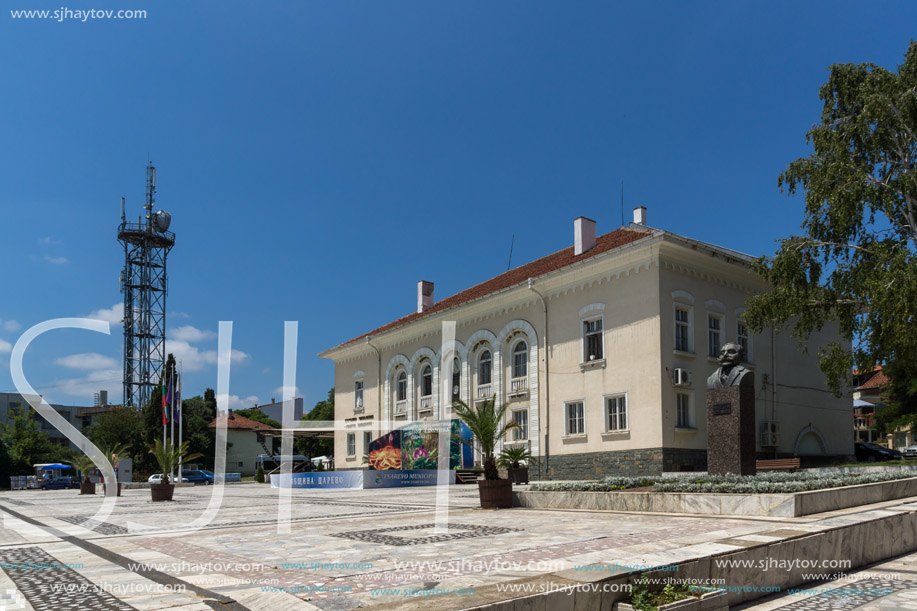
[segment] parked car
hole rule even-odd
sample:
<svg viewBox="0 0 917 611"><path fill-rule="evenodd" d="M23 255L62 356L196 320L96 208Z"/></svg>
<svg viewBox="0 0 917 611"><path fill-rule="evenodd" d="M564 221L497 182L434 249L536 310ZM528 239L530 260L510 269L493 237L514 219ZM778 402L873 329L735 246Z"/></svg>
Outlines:
<svg viewBox="0 0 917 611"><path fill-rule="evenodd" d="M161 473L151 475L148 479L148 483L155 484L161 484L163 476ZM188 483L189 481L185 476L183 472L182 483Z"/></svg>
<svg viewBox="0 0 917 611"><path fill-rule="evenodd" d="M917 444L912 445L902 449L902 453L904 458L917 458Z"/></svg>
<svg viewBox="0 0 917 611"><path fill-rule="evenodd" d="M855 453L857 461L866 461L870 462L903 459L902 452L893 449L889 449L874 443L855 443Z"/></svg>
<svg viewBox="0 0 917 611"><path fill-rule="evenodd" d="M75 489L79 488L79 482L71 477L67 476L65 477L59 477L49 480L44 481L39 487L43 490L68 489Z"/></svg>
<svg viewBox="0 0 917 611"><path fill-rule="evenodd" d="M192 483L209 485L213 484L214 479L213 474L200 470L182 470L182 476L183 480L188 481Z"/></svg>

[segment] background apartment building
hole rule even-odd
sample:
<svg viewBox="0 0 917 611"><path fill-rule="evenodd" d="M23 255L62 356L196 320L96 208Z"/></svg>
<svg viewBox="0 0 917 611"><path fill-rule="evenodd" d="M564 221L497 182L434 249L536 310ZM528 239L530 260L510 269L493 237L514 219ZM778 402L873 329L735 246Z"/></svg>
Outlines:
<svg viewBox="0 0 917 611"><path fill-rule="evenodd" d="M557 479L706 469L705 379L718 367L716 357L723 342L734 341L746 346L746 365L755 372L758 449L761 455L802 456L815 460L851 455L850 398L833 398L815 360L816 346L838 338L830 328L811 338L808 355L800 351L796 339L777 333L750 334L742 321L745 299L766 286L751 268L753 257L645 226L646 209L637 208L634 223L596 238L595 222L581 217L575 220L573 246L514 269L439 302L434 302L432 282L418 283L418 311L319 354L335 362L336 419L348 421L354 430L335 433L336 468L361 468L368 441L409 420L449 418L453 400L478 401L495 394L522 429L510 433L506 443L529 445L545 475ZM443 322L455 321L455 340L443 343Z"/></svg>

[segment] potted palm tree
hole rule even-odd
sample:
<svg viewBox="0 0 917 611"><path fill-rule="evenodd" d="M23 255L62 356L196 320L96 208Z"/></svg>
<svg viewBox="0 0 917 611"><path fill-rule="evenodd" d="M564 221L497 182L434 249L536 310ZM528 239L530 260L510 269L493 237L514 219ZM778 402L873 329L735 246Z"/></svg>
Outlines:
<svg viewBox="0 0 917 611"><path fill-rule="evenodd" d="M104 455L111 461L116 470L121 457L128 455L128 447L126 444L117 443L107 446L103 446L101 449ZM117 482L117 496L121 496L121 482ZM107 483L103 481L103 488L104 494L107 494Z"/></svg>
<svg viewBox="0 0 917 611"><path fill-rule="evenodd" d="M80 485L80 494L85 495L90 494L94 495L96 484L90 481L90 473L96 467L90 456L82 455L72 461L66 461L80 471L82 478Z"/></svg>
<svg viewBox="0 0 917 611"><path fill-rule="evenodd" d="M497 443L504 437L506 432L519 427L515 422L505 422L506 405L496 406L496 394L489 399L476 403L473 408L461 401L453 403L453 412L463 420L478 441L479 449L483 459L484 480L478 480L480 501L482 508L508 508L512 506L512 481L500 479L494 454Z"/></svg>
<svg viewBox="0 0 917 611"><path fill-rule="evenodd" d="M200 453L188 455L188 440L179 445L174 445L169 441L163 442L157 439L154 445L148 444L149 453L153 455L163 475L162 483L150 485L152 502L171 501L173 496L175 486L170 480L170 474L180 469L182 464L204 456Z"/></svg>
<svg viewBox="0 0 917 611"><path fill-rule="evenodd" d="M507 469L509 479L515 484L529 484L529 477L528 462L533 458L528 448L524 446L511 446L503 449L497 461L498 466Z"/></svg>

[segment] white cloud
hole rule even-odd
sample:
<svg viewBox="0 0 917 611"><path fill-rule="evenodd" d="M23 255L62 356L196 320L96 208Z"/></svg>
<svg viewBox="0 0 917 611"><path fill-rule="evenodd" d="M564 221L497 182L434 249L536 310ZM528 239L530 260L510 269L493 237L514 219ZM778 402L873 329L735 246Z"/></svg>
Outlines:
<svg viewBox="0 0 917 611"><path fill-rule="evenodd" d="M189 342L198 342L215 338L216 334L212 331L208 330L201 330L191 325L187 325L171 330L168 335L174 340Z"/></svg>
<svg viewBox="0 0 917 611"><path fill-rule="evenodd" d="M95 353L79 353L56 359L55 363L62 366L74 369L91 371L103 369L114 369L118 367L119 363L113 358L103 355Z"/></svg>
<svg viewBox="0 0 917 611"><path fill-rule="evenodd" d="M234 410L243 409L248 409L260 403L258 397L253 395L243 398L236 395L229 395L229 408Z"/></svg>
<svg viewBox="0 0 917 611"><path fill-rule="evenodd" d="M57 395L65 395L77 398L76 404L91 405L93 394L106 389L109 393L110 400L116 400L121 396L122 388L122 371L118 369L100 369L89 373L86 377L60 380L54 381L46 387L45 399L51 402L60 402ZM37 391L42 392L43 388L38 386Z"/></svg>
<svg viewBox="0 0 917 611"><path fill-rule="evenodd" d="M50 245L59 243L50 236L46 236L46 237L41 238L38 240L38 244L41 245Z"/></svg>
<svg viewBox="0 0 917 611"><path fill-rule="evenodd" d="M56 265L59 265L68 263L68 259L65 257L56 257L49 255L45 255L44 258L45 261Z"/></svg>
<svg viewBox="0 0 917 611"><path fill-rule="evenodd" d="M0 353L7 353L11 352L12 348L12 345L8 342L4 340L0 339Z"/></svg>
<svg viewBox="0 0 917 611"><path fill-rule="evenodd" d="M124 316L124 312L123 303L116 303L110 308L96 310L87 315L87 318L102 320L114 324L121 324Z"/></svg>
<svg viewBox="0 0 917 611"><path fill-rule="evenodd" d="M174 318L180 318L185 319L190 318L190 315L186 313L178 311L170 311L168 315Z"/></svg>
<svg viewBox="0 0 917 611"><path fill-rule="evenodd" d="M5 331L14 332L20 329L21 325L17 321L13 320L6 320L2 322L2 327Z"/></svg>
<svg viewBox="0 0 917 611"><path fill-rule="evenodd" d="M176 360L181 361L184 369L188 371L196 371L201 369L206 365L218 364L218 354L216 350L202 350L186 341L171 339L167 339L166 344L166 352L171 353L175 356ZM231 351L230 364L240 364L251 358L249 355L239 350L234 349Z"/></svg>
<svg viewBox="0 0 917 611"><path fill-rule="evenodd" d="M273 395L280 399L284 396L284 392L287 387L285 386L279 386L273 390ZM292 389L292 397L296 398L297 397L302 397L299 387L295 386Z"/></svg>

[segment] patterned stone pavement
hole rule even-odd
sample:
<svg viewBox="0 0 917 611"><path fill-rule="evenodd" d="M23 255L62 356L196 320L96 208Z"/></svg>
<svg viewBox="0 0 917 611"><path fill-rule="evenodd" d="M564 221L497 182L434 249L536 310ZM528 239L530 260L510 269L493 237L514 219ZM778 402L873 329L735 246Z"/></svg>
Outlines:
<svg viewBox="0 0 917 611"><path fill-rule="evenodd" d="M216 518L201 530L189 531L186 524L203 514L216 487L177 488L175 503L150 503L148 490L126 490L104 523L83 524L101 506L102 496L80 496L76 490L0 492L0 582L0 609L119 609L200 611L206 609L266 610L309 609L341 610L392 603L400 597L392 588L478 588L558 572L593 563L647 564L654 554L682 550L721 550L724 538L753 538L807 527L815 518L786 519L702 517L697 516L519 509L494 511L480 510L473 488L452 487L447 532L435 531L435 489L427 488L351 491L292 491L290 534L277 534L278 491L253 483L227 485ZM475 596L438 600L438 608L466 608L477 604ZM161 536L150 530L129 532L128 522L171 531ZM86 607L71 606L72 597L86 595ZM67 567L41 570L30 565L56 563Z"/></svg>

